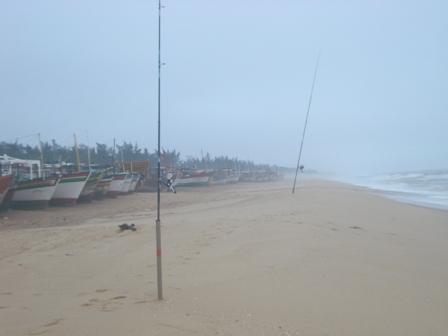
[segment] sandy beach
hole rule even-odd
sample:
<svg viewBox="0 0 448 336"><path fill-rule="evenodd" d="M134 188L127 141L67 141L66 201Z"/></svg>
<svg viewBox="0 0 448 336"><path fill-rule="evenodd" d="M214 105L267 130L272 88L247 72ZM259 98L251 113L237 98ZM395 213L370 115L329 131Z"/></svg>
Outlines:
<svg viewBox="0 0 448 336"><path fill-rule="evenodd" d="M65 208L50 208L40 211L11 211L0 214L0 326L2 335L308 335L446 335L448 331L448 212L395 202L375 194L370 190L346 184L316 179L299 180L294 195L291 191L293 180L285 180L276 182L258 183L241 183L232 186L178 189L178 194L163 193L161 203L163 300L157 300L157 278L155 226L157 199L155 193L141 193ZM120 231L117 225L135 223L136 231Z"/></svg>

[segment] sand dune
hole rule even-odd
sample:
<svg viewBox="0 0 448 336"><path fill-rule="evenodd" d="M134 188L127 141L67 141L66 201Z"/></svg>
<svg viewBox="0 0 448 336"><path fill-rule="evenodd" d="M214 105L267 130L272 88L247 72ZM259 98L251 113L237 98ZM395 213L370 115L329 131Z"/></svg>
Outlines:
<svg viewBox="0 0 448 336"><path fill-rule="evenodd" d="M448 213L387 200L366 189L339 183L312 179L300 181L293 195L291 180L260 184L242 183L235 186L179 189L177 194L163 193L161 205L162 234L163 300L157 300L156 248L155 244L156 194L141 193L68 208L50 208L36 212L10 211L0 218L0 319L2 335L402 335L446 335L448 303ZM118 224L134 222L137 231L119 231Z"/></svg>

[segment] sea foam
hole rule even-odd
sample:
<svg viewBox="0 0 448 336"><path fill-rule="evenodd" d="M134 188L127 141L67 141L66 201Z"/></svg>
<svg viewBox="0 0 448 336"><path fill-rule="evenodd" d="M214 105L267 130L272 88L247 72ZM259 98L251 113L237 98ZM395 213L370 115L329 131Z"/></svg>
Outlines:
<svg viewBox="0 0 448 336"><path fill-rule="evenodd" d="M448 169L442 170L421 171L413 172L391 173L350 177L345 176L341 177L335 177L334 180L352 184L369 188L375 190L384 191L387 193L381 193L386 197L398 201L427 207L440 209L448 211Z"/></svg>

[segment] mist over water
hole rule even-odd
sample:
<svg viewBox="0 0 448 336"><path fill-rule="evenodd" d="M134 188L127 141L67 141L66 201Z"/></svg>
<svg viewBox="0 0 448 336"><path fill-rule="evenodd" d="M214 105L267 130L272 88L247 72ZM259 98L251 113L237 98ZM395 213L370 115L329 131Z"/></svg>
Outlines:
<svg viewBox="0 0 448 336"><path fill-rule="evenodd" d="M151 151L157 147L159 138L163 149L180 151L182 160L189 156L200 158L202 151L214 157L227 156L257 163L295 168L301 144L304 138L301 160L307 168L325 172L368 172L418 170L448 167L446 126L448 122L448 47L448 1L299 1L241 0L207 1L163 0L160 16L157 1L16 1L0 1L0 41L0 82L2 122L0 141L11 142L39 133L43 142L55 141L63 146L73 146L73 134L77 134L79 143L104 144L108 147L126 142Z"/></svg>

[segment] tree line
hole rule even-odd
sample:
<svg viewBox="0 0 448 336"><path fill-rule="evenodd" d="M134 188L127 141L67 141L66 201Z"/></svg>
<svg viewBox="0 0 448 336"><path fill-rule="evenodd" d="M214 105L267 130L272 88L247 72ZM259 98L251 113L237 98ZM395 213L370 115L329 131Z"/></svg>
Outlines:
<svg viewBox="0 0 448 336"><path fill-rule="evenodd" d="M148 161L149 169L157 167L158 157L158 153L156 149L151 152L145 148L140 148L137 143L128 142L124 141L122 145L116 145L115 148L104 144L96 143L96 147L90 147L83 144L78 145L79 162L84 163L108 165L113 166L115 163L141 161ZM212 170L233 169L246 171L271 170L277 170L278 166L272 166L268 164L256 164L252 161L246 160L240 160L226 155L212 158L208 152L200 158L192 156L188 156L184 159L180 158L181 153L175 150L161 150L161 166L179 168L187 168L203 170ZM75 146L61 146L54 139L50 142L46 141L34 146L21 144L17 141L13 142L0 142L0 154L6 154L11 157L29 160L41 160L41 147L43 160L45 164L53 164L76 163L78 160Z"/></svg>

